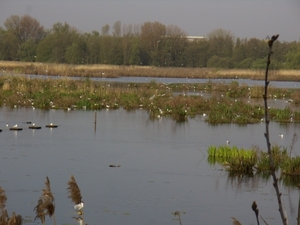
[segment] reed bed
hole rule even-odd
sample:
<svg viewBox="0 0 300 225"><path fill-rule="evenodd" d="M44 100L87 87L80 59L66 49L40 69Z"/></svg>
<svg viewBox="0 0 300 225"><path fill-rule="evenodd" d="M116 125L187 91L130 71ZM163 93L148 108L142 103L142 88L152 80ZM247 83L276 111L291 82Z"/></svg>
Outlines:
<svg viewBox="0 0 300 225"><path fill-rule="evenodd" d="M231 79L238 78L262 80L264 79L264 70L240 69L225 69L203 68L184 68L162 67L140 66L127 66L105 65L101 64L93 65L82 65L60 64L48 63L30 62L0 61L0 67L4 73L30 74L56 76L96 77L117 77L124 76L147 77L161 77L184 78L208 78L215 79L226 78ZM270 80L293 81L300 81L300 70L274 70L269 72L271 73Z"/></svg>
<svg viewBox="0 0 300 225"><path fill-rule="evenodd" d="M211 124L233 123L240 124L248 124L261 122L264 114L264 110L261 106L249 104L247 101L236 98L235 97L248 95L250 90L255 89L234 82L227 84L213 84L211 81L204 84L164 84L155 82L145 83L132 83L94 82L87 78L76 80L68 78L54 79L45 79L31 78L20 76L2 76L0 79L0 106L7 106L12 108L21 107L32 108L73 110L77 109L91 110L114 109L123 108L127 110L134 110L139 108L143 108L149 113L149 117L153 119L164 117L170 117L179 122L188 120L189 117L201 116L203 120ZM289 108L284 109L270 109L270 118L277 122L283 123L300 122L300 111L296 111ZM270 97L274 97L275 93L279 96L292 96L294 92L289 90L282 90L274 88ZM212 93L212 98L205 98L201 95L206 92ZM173 95L174 91L181 91L183 94ZM186 92L194 92L194 95L186 95Z"/></svg>

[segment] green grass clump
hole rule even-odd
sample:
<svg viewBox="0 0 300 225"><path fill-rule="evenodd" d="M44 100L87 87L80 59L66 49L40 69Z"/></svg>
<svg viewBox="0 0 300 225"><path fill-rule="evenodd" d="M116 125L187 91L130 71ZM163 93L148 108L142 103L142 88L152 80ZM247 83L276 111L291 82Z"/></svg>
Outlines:
<svg viewBox="0 0 300 225"><path fill-rule="evenodd" d="M225 160L229 159L230 158L245 159L249 159L251 160L256 159L257 155L255 150L253 149L245 149L234 146L222 145L224 146L215 147L217 146L209 146L208 151L208 156L214 158L222 158Z"/></svg>
<svg viewBox="0 0 300 225"><path fill-rule="evenodd" d="M234 146L222 145L224 146L209 146L207 151L208 155L208 159L207 159L210 164L219 164L225 167L229 172L230 176L238 174L253 175L253 172L256 172L256 174L264 178L268 178L270 175L270 167L269 156L267 152L261 150L254 146L252 149L245 149ZM275 145L271 148L274 164L274 169L281 172L281 176L280 180L285 184L289 186L297 186L300 182L300 156L292 157L289 156L287 148L285 148Z"/></svg>

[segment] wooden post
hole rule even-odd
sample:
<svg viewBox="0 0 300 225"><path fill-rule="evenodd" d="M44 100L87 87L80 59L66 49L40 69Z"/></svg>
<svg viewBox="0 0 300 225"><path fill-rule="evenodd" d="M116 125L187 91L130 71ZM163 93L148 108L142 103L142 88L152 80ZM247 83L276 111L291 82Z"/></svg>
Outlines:
<svg viewBox="0 0 300 225"><path fill-rule="evenodd" d="M94 114L94 131L96 132L97 116L97 111L95 111Z"/></svg>
<svg viewBox="0 0 300 225"><path fill-rule="evenodd" d="M97 121L97 112L95 110L94 115L94 122L96 125Z"/></svg>

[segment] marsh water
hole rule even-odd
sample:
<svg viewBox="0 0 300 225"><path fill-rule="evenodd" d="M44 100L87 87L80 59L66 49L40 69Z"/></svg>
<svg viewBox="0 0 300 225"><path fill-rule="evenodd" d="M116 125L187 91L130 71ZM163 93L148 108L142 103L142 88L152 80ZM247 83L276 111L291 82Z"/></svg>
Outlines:
<svg viewBox="0 0 300 225"><path fill-rule="evenodd" d="M155 82L167 84L173 83L177 83L181 84L183 83L192 84L212 82L215 83L226 83L237 82L241 85L244 84L250 86L264 86L264 80L241 79L240 78L234 79L220 79L198 78L175 78L153 77L127 77L109 78L99 77L97 78L88 78L93 81L106 82L132 83L144 83ZM296 88L300 88L300 82L292 81L271 81L269 87L283 88L287 88L291 89ZM7 74L10 75L21 76L37 78L44 79L61 79L66 77L60 76L34 75L32 74ZM81 77L67 77L70 79L86 79ZM0 72L0 75L4 75L6 73Z"/></svg>
<svg viewBox="0 0 300 225"><path fill-rule="evenodd" d="M255 145L265 149L266 143L264 136L265 127L264 123L244 126L228 125L210 126L201 116L191 119L184 123L179 123L164 117L151 121L147 112L141 109L129 112L121 109L97 111L95 124L95 112L79 110L70 111L52 110L48 111L19 108L12 109L4 107L0 109L0 141L1 145L0 172L0 186L5 190L8 199L6 207L10 216L13 211L23 216L24 224L36 224L34 210L43 188L46 176L50 178L52 192L54 193L56 209L55 216L57 224L81 224L75 220L78 216L73 208L73 204L68 197L67 183L73 173L80 188L84 203L84 223L91 225L106 224L130 225L134 224L151 225L156 224L179 225L179 220L173 213L178 210L183 225L206 224L232 224L232 216L244 224L255 224L256 220L251 207L253 201L257 202L260 213L269 224L281 224L275 192L271 181L258 177L247 177L243 176L229 177L220 165L210 165L207 160L207 148L211 145L226 145L226 140L230 140L230 144L245 148L249 148ZM283 126L276 123L270 123L271 143L289 147L294 132L299 133L300 128L299 124L290 124ZM280 186L283 195L283 199L291 224L296 224L299 194L296 188ZM30 130L28 122L32 122L43 128L39 130ZM8 128L16 124L24 130L11 132ZM300 142L296 142L293 154L299 155ZM58 124L57 128L46 128L45 125L51 123ZM120 167L112 167L108 165L120 165ZM47 219L47 224L52 224L51 220ZM278 136L283 133L283 138Z"/></svg>

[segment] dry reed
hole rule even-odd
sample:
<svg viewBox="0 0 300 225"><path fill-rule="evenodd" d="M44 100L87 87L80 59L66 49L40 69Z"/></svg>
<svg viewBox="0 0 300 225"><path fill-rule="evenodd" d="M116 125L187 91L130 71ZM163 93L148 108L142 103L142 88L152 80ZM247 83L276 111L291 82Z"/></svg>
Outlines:
<svg viewBox="0 0 300 225"><path fill-rule="evenodd" d="M35 208L34 209L36 213L35 221L36 219L40 219L43 225L44 223L45 225L45 218L47 214L50 218L53 216L54 225L56 224L54 213L55 211L54 197L51 191L50 185L50 181L48 177L49 176L46 176L45 187L42 191L42 194L38 201L38 202Z"/></svg>
<svg viewBox="0 0 300 225"><path fill-rule="evenodd" d="M3 190L1 186L0 187L0 208L1 212L0 217L0 225L21 225L22 223L22 216L17 214L14 212L13 212L11 217L9 217L6 208L6 203L7 199L5 191Z"/></svg>
<svg viewBox="0 0 300 225"><path fill-rule="evenodd" d="M82 202L82 197L81 192L78 186L74 176L72 174L71 177L68 183L69 187L67 189L69 193L68 199L69 198L76 204L78 204Z"/></svg>
<svg viewBox="0 0 300 225"><path fill-rule="evenodd" d="M225 69L203 68L187 68L165 67L135 66L127 66L105 65L101 64L93 65L81 65L59 64L49 63L27 62L4 61L0 61L0 67L4 73L29 74L41 75L58 76L96 77L111 77L111 78L123 76L146 77L161 77L184 78L205 78L216 79L225 78L232 79L236 78L253 79L264 80L264 74L263 70L243 69ZM272 70L270 73L270 80L281 80L285 81L287 80L300 81L300 70Z"/></svg>

